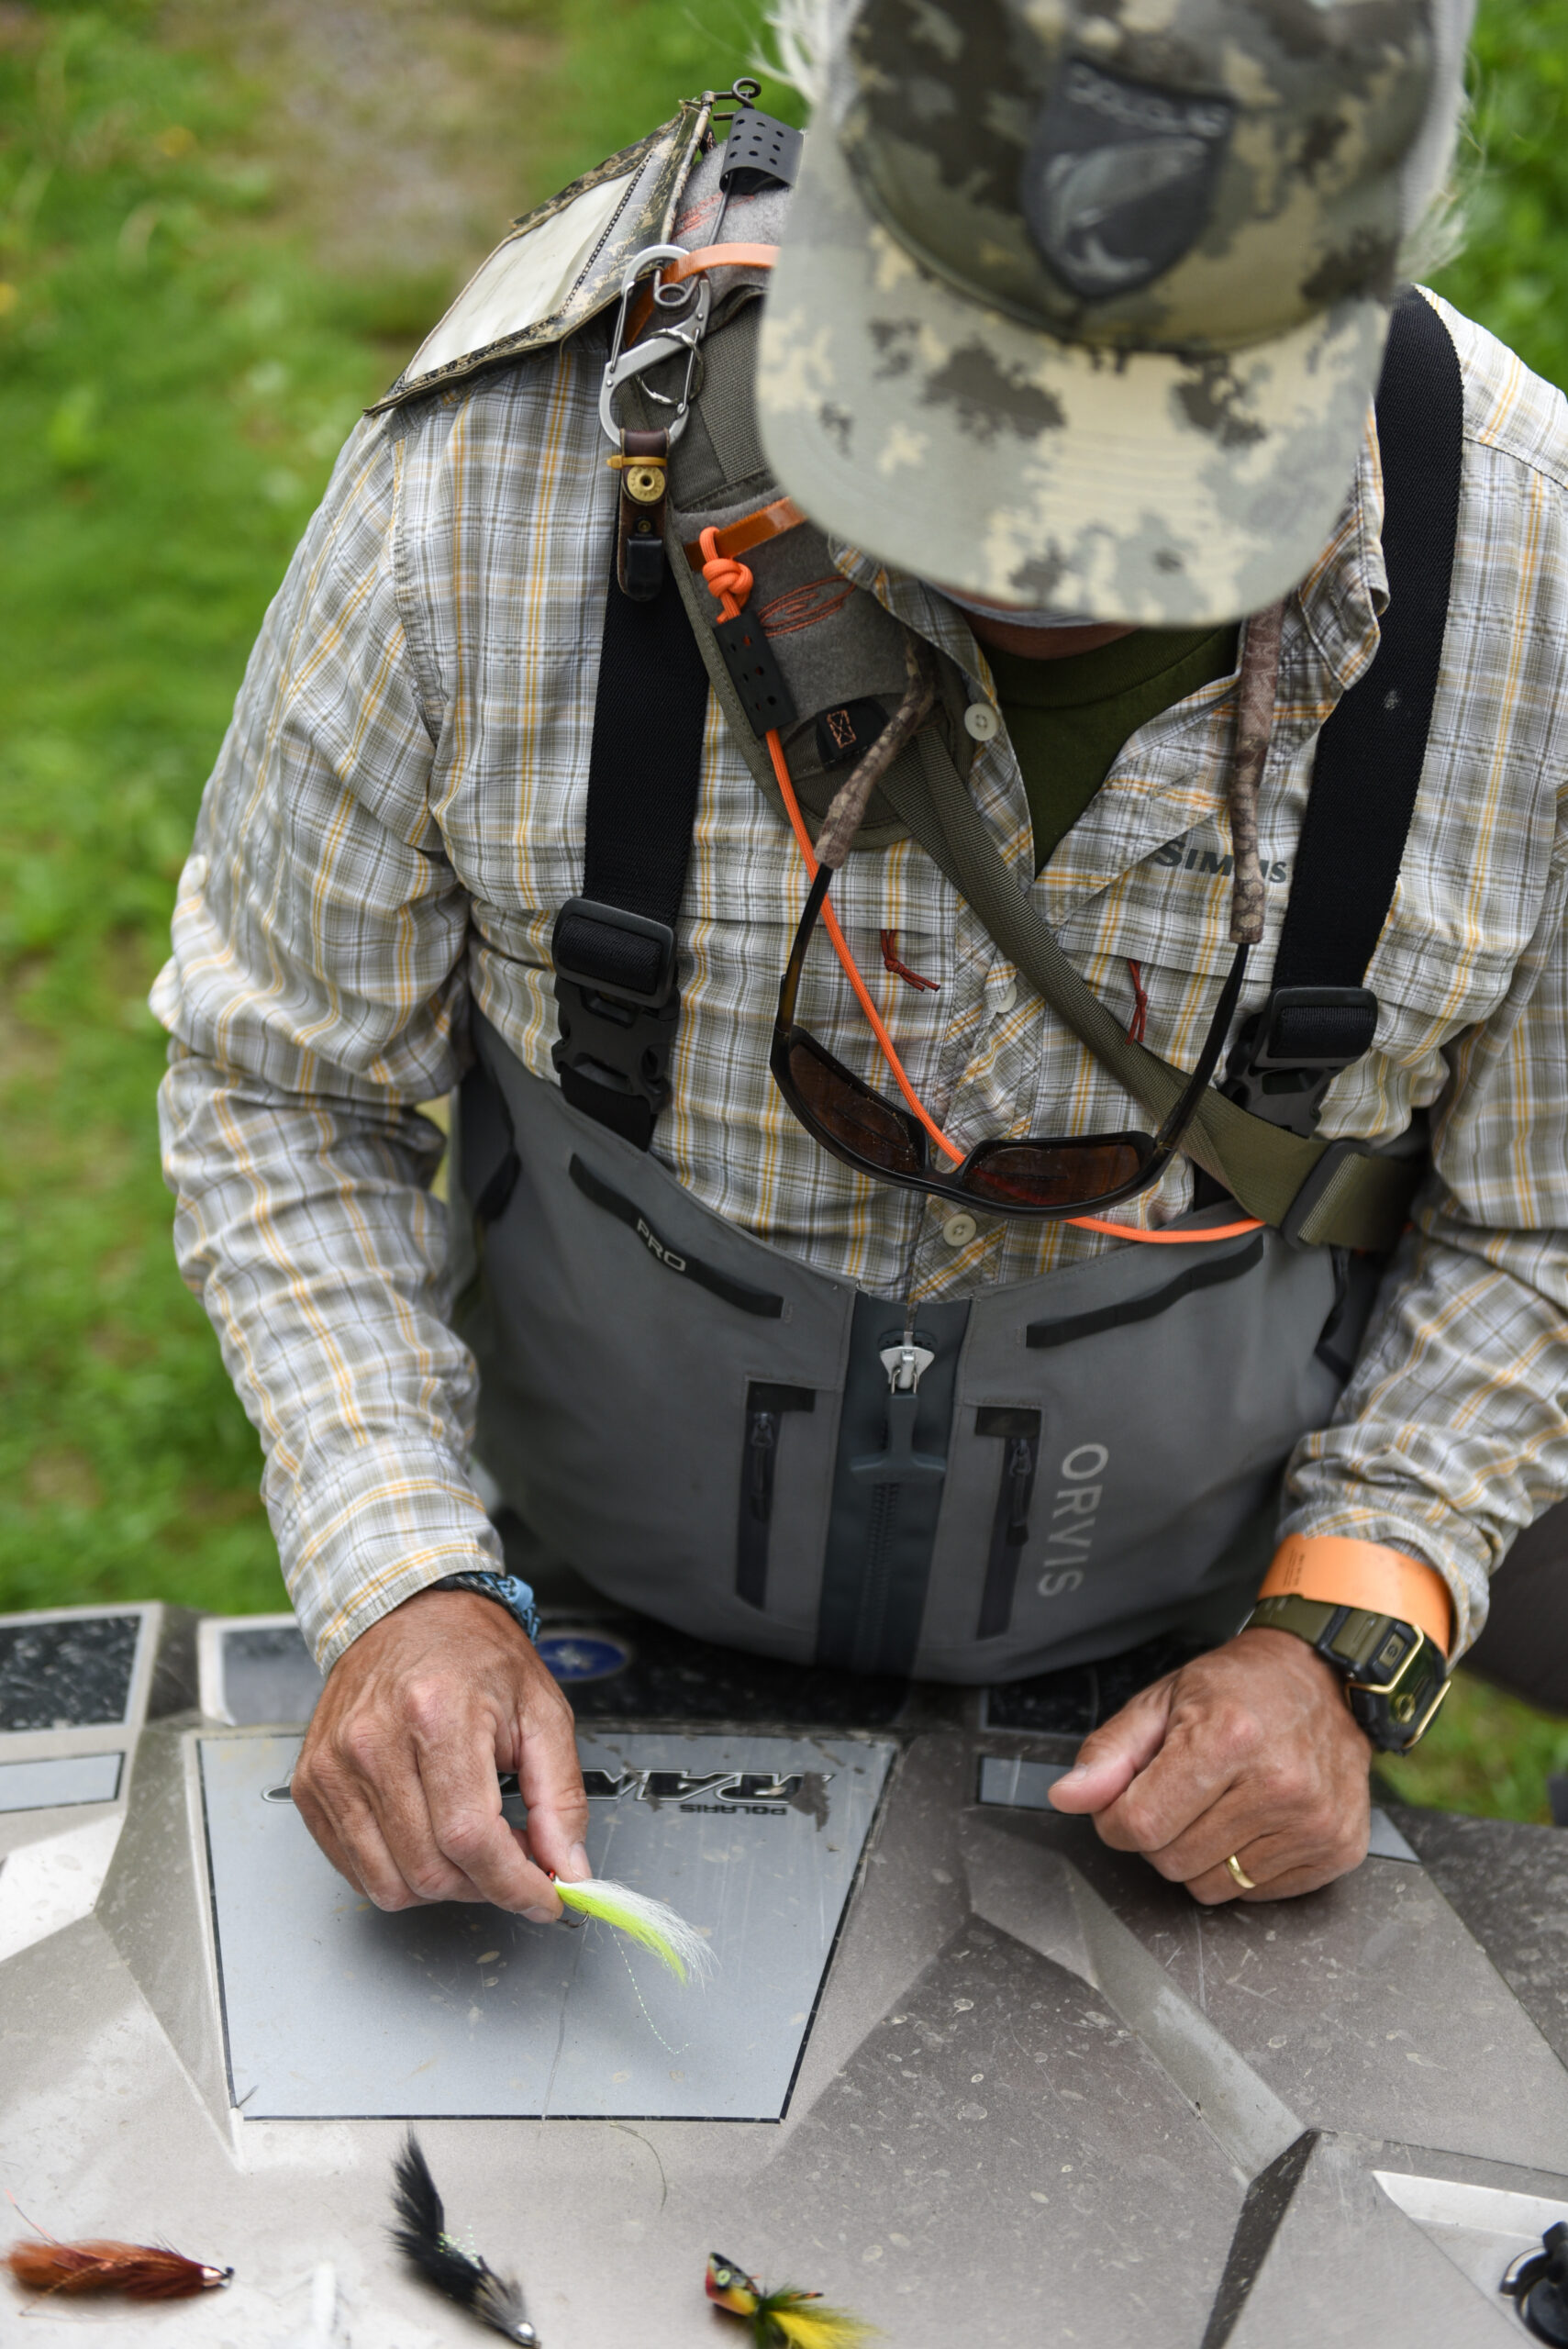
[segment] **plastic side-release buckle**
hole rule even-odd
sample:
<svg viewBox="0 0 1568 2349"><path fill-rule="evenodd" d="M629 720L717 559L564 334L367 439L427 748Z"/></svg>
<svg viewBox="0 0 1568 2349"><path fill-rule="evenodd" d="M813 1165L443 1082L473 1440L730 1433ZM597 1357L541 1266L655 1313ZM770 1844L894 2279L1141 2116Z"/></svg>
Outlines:
<svg viewBox="0 0 1568 2349"><path fill-rule="evenodd" d="M551 1056L568 1099L644 1148L670 1096L668 1066L679 1019L674 933L669 925L599 902L574 897L562 906L554 923L551 946L561 1030Z"/></svg>
<svg viewBox="0 0 1568 2349"><path fill-rule="evenodd" d="M1301 1251L1316 1243L1303 1237L1304 1230L1348 1160L1367 1154L1364 1144L1351 1138L1330 1142L1302 1185L1278 1226L1282 1239L1294 1250Z"/></svg>
<svg viewBox="0 0 1568 2349"><path fill-rule="evenodd" d="M1228 1063L1225 1095L1251 1114L1305 1138L1313 1134L1329 1085L1372 1047L1378 1012L1376 995L1363 987L1301 986L1274 989L1260 1011L1245 1024Z"/></svg>

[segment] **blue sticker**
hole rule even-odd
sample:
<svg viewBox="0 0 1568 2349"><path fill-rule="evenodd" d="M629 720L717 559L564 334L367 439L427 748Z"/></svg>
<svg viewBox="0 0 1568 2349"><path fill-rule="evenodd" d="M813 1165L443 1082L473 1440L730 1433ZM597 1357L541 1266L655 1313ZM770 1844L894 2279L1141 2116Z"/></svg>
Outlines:
<svg viewBox="0 0 1568 2349"><path fill-rule="evenodd" d="M622 1641L599 1633L557 1632L543 1634L537 1642L537 1650L551 1674L560 1683L578 1683L603 1679L623 1671L631 1659L631 1651Z"/></svg>

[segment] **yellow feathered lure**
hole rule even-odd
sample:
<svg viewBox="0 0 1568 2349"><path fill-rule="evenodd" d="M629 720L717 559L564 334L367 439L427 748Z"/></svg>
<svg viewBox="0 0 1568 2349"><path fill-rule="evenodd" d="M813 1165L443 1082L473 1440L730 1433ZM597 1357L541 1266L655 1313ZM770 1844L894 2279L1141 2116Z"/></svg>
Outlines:
<svg viewBox="0 0 1568 2349"><path fill-rule="evenodd" d="M820 2306L821 2295L784 2287L767 2294L733 2262L716 2253L708 2260L706 2281L706 2296L718 2306L749 2321L756 2349L856 2349L873 2337L874 2329L851 2313Z"/></svg>
<svg viewBox="0 0 1568 2349"><path fill-rule="evenodd" d="M713 1968L714 1957L706 1939L663 1901L611 1880L594 1878L571 1883L552 1875L550 1881L564 1908L579 1916L599 1919L650 1951L679 1981L704 1980Z"/></svg>

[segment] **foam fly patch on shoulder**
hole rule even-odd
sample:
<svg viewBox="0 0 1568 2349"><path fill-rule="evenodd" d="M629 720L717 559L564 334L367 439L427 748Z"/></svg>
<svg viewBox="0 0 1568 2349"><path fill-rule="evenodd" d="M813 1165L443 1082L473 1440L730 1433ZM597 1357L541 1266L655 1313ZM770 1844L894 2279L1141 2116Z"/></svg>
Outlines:
<svg viewBox="0 0 1568 2349"><path fill-rule="evenodd" d="M562 341L616 300L627 262L645 246L670 240L677 208L692 172L702 118L701 102L694 99L647 138L620 151L520 219L484 262L372 414L379 413L465 379L483 370Z"/></svg>

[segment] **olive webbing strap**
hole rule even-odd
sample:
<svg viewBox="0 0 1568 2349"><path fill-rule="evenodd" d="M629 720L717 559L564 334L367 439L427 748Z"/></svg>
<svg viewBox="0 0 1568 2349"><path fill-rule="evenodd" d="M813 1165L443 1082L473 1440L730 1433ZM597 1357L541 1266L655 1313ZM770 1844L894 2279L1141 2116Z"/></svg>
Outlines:
<svg viewBox="0 0 1568 2349"><path fill-rule="evenodd" d="M881 782L884 794L909 831L1034 988L1158 1124L1188 1083L1186 1075L1128 1040L1115 1017L1079 976L1004 860L937 729L928 725ZM1337 1158L1296 1235L1305 1242L1386 1251L1399 1235L1416 1174L1409 1162L1346 1151L1342 1145L1301 1139L1247 1112L1210 1088L1182 1146L1250 1212L1276 1226L1283 1223L1331 1150ZM763 773L759 745L714 640L707 591L683 559L671 563L713 687L735 740L776 802L777 781Z"/></svg>
<svg viewBox="0 0 1568 2349"><path fill-rule="evenodd" d="M1118 1020L1084 981L1019 888L942 742L929 729L913 746L919 754L884 778L883 788L913 835L965 897L990 935L1098 1061L1158 1122L1168 1113L1188 1081L1184 1074L1126 1037ZM1307 1242L1385 1250L1398 1235L1418 1171L1411 1162L1346 1150L1340 1144L1303 1139L1252 1115L1211 1088L1202 1101L1182 1149L1223 1184L1247 1212L1281 1226L1332 1151L1336 1159L1295 1236Z"/></svg>
<svg viewBox="0 0 1568 2349"><path fill-rule="evenodd" d="M928 725L882 780L881 788L909 832L978 917L988 933L1091 1052L1159 1123L1184 1089L1188 1077L1127 1037L1114 1016L1073 969L1045 922L1023 896L936 729ZM1303 1241L1386 1252L1401 1230L1418 1174L1409 1162L1345 1150L1343 1145L1304 1140L1244 1110L1210 1088L1181 1148L1229 1191L1247 1211L1277 1227L1284 1221L1331 1151L1336 1158L1295 1235ZM707 592L682 558L671 565L717 696L734 739L781 811L776 785L714 640Z"/></svg>

